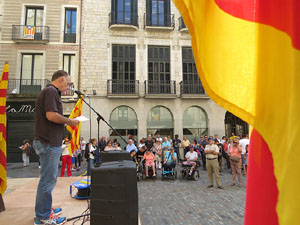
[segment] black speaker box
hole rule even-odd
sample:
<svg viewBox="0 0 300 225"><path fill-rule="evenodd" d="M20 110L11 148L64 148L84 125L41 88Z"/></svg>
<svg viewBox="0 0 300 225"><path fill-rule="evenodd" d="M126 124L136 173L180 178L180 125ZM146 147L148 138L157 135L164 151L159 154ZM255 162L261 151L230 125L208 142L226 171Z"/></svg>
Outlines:
<svg viewBox="0 0 300 225"><path fill-rule="evenodd" d="M118 161L102 163L100 167L92 169L91 174L91 225L138 225L138 194L137 190L136 167L135 163L131 161L126 160L124 161Z"/></svg>
<svg viewBox="0 0 300 225"><path fill-rule="evenodd" d="M114 150L112 151L101 152L100 154L101 160L102 163L107 162L115 161L128 160L132 160L129 153L123 150Z"/></svg>

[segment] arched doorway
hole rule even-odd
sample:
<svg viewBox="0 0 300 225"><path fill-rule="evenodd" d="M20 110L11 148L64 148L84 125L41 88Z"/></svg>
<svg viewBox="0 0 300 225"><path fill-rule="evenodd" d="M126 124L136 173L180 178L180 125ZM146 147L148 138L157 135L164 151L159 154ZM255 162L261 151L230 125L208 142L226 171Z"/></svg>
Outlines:
<svg viewBox="0 0 300 225"><path fill-rule="evenodd" d="M247 123L231 113L227 111L225 115L225 135L228 137L232 136L232 132L233 133L238 136L249 134L249 126Z"/></svg>
<svg viewBox="0 0 300 225"><path fill-rule="evenodd" d="M129 134L134 135L137 139L138 128L137 130L138 124L137 115L133 109L127 106L119 106L113 110L110 116L110 123L112 127L120 133L122 137L126 140ZM111 140L117 139L120 144L122 149L125 145L125 144L117 134L112 130L110 130L110 136Z"/></svg>
<svg viewBox="0 0 300 225"><path fill-rule="evenodd" d="M192 106L185 110L183 117L183 136L186 136L190 141L194 139L199 139L200 135L208 135L208 128L207 115L205 111L201 108L197 106Z"/></svg>
<svg viewBox="0 0 300 225"><path fill-rule="evenodd" d="M170 135L172 138L174 133L173 124L173 116L170 110L165 107L161 106L156 106L151 109L148 113L147 122L147 134L151 134L153 136L159 134L163 137Z"/></svg>

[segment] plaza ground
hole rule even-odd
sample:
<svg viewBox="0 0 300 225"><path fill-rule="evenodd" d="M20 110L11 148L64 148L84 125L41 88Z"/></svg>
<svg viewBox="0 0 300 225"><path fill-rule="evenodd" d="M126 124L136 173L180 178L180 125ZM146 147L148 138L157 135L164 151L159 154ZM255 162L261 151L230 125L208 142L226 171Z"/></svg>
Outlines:
<svg viewBox="0 0 300 225"><path fill-rule="evenodd" d="M200 169L200 179L196 181L178 179L174 181L170 180L160 180L160 172L157 180L148 179L138 182L139 208L140 219L142 225L184 225L188 224L207 225L234 225L243 224L244 214L245 192L245 177L243 177L243 187L235 186L231 188L231 174L226 170L220 177L225 190L221 190L214 187L207 190L208 181L207 172ZM35 194L38 181L39 171L37 163L32 163L28 168L23 168L21 163L8 164L8 189L4 196L4 199L7 210L0 214L0 224L2 225L4 220L11 225L25 225L33 224ZM69 196L69 185L73 182L82 179L78 176L84 172L86 164L84 161L82 169L73 173L72 178L59 178L58 183L54 191L54 206L61 206L64 210L63 215L69 217L80 215L87 208L87 202L73 199ZM180 171L180 166L177 166L177 170ZM69 222L65 224L73 224L73 222ZM80 221L74 224L81 224Z"/></svg>

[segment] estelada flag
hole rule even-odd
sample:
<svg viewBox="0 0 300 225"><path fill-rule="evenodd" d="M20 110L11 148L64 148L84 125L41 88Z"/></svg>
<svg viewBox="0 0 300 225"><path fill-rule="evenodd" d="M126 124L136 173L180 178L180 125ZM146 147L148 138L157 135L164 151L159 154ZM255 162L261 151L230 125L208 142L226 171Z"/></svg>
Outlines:
<svg viewBox="0 0 300 225"><path fill-rule="evenodd" d="M192 46L198 72L206 92L215 102L253 126L254 130L251 136L247 183L245 220L245 224L257 225L264 224L299 224L298 217L300 210L300 180L299 176L300 166L300 151L298 144L300 133L300 17L300 0L173 0L182 15L192 37Z"/></svg>
<svg viewBox="0 0 300 225"><path fill-rule="evenodd" d="M76 151L79 147L80 138L81 126L81 122L79 122L77 126L69 126L69 125L66 127L67 129L71 134L71 139L68 147L70 155L72 155L74 151ZM76 104L69 118L72 119L76 118L82 115L82 111L83 101L82 99L79 99Z"/></svg>
<svg viewBox="0 0 300 225"><path fill-rule="evenodd" d="M35 26L27 25L25 26L24 27L24 39L34 39L35 31Z"/></svg>
<svg viewBox="0 0 300 225"><path fill-rule="evenodd" d="M6 163L6 148L7 150L6 141L7 137L6 136L6 98L8 82L9 70L9 66L7 62L6 62L4 66L2 74L0 80L0 194L3 195L7 187Z"/></svg>

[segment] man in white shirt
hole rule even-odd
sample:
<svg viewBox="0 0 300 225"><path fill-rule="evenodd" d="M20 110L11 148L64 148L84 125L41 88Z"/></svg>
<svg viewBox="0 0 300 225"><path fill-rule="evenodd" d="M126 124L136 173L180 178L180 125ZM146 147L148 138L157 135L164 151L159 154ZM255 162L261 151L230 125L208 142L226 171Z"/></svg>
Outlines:
<svg viewBox="0 0 300 225"><path fill-rule="evenodd" d="M245 155L246 153L246 146L249 145L249 140L245 134L243 134L242 138L239 142L240 147L241 145L242 151L241 157L242 159L242 166L244 174L245 175L246 175L245 170L246 165L245 167L244 153Z"/></svg>
<svg viewBox="0 0 300 225"><path fill-rule="evenodd" d="M190 177L196 166L196 162L198 159L197 151L196 153L194 150L194 146L190 145L189 147L190 151L187 152L185 156L185 157L187 161L184 161L183 164L186 165L192 165L191 169L190 169L189 173Z"/></svg>
<svg viewBox="0 0 300 225"><path fill-rule="evenodd" d="M205 148L206 160L206 164L209 180L209 185L206 187L209 188L213 187L213 172L215 175L216 182L217 184L219 189L223 189L220 179L219 172L219 168L218 159L219 149L217 145L215 145L212 138L209 139L209 143Z"/></svg>
<svg viewBox="0 0 300 225"><path fill-rule="evenodd" d="M157 134L157 136L156 141L160 141L162 144L163 140L160 135L161 134Z"/></svg>

